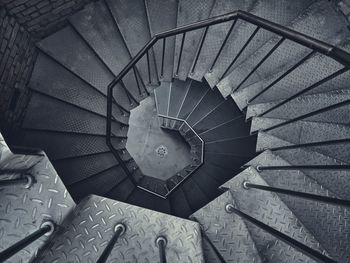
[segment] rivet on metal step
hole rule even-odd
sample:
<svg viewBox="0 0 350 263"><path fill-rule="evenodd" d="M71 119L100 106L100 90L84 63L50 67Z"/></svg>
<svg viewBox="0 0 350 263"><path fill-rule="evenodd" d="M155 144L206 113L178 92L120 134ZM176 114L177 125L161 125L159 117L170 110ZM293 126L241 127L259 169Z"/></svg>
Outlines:
<svg viewBox="0 0 350 263"><path fill-rule="evenodd" d="M52 235L55 229L55 224L51 221L44 221L41 225L40 227L43 228L50 228L48 229L50 230L43 235L48 236Z"/></svg>
<svg viewBox="0 0 350 263"><path fill-rule="evenodd" d="M232 203L228 203L227 205L226 203L225 210L227 213L233 213L233 211L234 205Z"/></svg>
<svg viewBox="0 0 350 263"><path fill-rule="evenodd" d="M126 228L124 224L120 223L119 223L117 224L116 224L114 228L114 232L117 232L115 233L119 232L119 236L121 236L126 232Z"/></svg>
<svg viewBox="0 0 350 263"><path fill-rule="evenodd" d="M242 184L243 188L245 189L249 189L249 185L248 187L249 183L249 181L244 181Z"/></svg>
<svg viewBox="0 0 350 263"><path fill-rule="evenodd" d="M261 166L259 165L257 165L256 168L257 171L260 172L262 171Z"/></svg>
<svg viewBox="0 0 350 263"><path fill-rule="evenodd" d="M156 243L157 248L158 246L159 252L160 262L162 263L166 263L167 261L166 259L165 248L167 244L167 239L163 236L159 236L158 238L157 236Z"/></svg>
<svg viewBox="0 0 350 263"><path fill-rule="evenodd" d="M27 183L23 186L27 189L29 189L34 183L34 178L30 175L26 174L27 175L23 175L25 176L23 177L27 179Z"/></svg>

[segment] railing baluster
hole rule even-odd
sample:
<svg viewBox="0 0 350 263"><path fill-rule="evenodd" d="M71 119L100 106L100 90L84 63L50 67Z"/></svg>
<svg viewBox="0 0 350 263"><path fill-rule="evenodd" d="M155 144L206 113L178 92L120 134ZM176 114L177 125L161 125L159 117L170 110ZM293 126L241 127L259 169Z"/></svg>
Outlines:
<svg viewBox="0 0 350 263"><path fill-rule="evenodd" d="M237 60L255 36L260 29L259 25L254 31L246 42L237 54L233 60L222 75L221 78L224 78L229 71Z"/></svg>
<svg viewBox="0 0 350 263"><path fill-rule="evenodd" d="M156 239L156 244L158 248L159 251L160 263L165 263L167 262L166 257L165 248L167 244L167 241L165 237L161 236Z"/></svg>
<svg viewBox="0 0 350 263"><path fill-rule="evenodd" d="M204 34L202 36L199 47L196 52L196 54L195 59L190 71L190 74L193 74L199 58L199 56L201 52L205 39L206 38L209 27L208 25L205 29Z"/></svg>
<svg viewBox="0 0 350 263"><path fill-rule="evenodd" d="M213 69L216 64L218 59L222 52L224 47L226 44L235 26L238 20L238 18L236 18L233 22L222 44L209 70L209 72L212 72Z"/></svg>
<svg viewBox="0 0 350 263"><path fill-rule="evenodd" d="M255 99L268 90L284 78L297 68L307 60L313 56L313 55L317 52L313 51L304 57L289 69L265 88L248 101L248 104L252 102Z"/></svg>
<svg viewBox="0 0 350 263"><path fill-rule="evenodd" d="M165 53L166 41L166 37L164 37L163 40L162 56L161 65L161 74L160 78L163 78L164 76L164 67Z"/></svg>
<svg viewBox="0 0 350 263"><path fill-rule="evenodd" d="M130 95L130 94L127 89L123 80L122 81L121 79L120 84L122 87L126 92L127 97L130 104L131 105L133 105L133 100Z"/></svg>
<svg viewBox="0 0 350 263"><path fill-rule="evenodd" d="M234 213L239 216L243 219L250 222L251 223L265 231L278 239L291 246L302 253L307 255L317 261L319 261L327 263L337 263L334 260L311 248L281 232L246 214L239 210L235 208L233 204L227 204L225 207L226 212L229 213Z"/></svg>
<svg viewBox="0 0 350 263"><path fill-rule="evenodd" d="M253 69L241 82L233 91L237 91L249 78L266 60L267 59L271 56L274 51L282 44L285 39L286 38L281 38L273 47L260 61Z"/></svg>
<svg viewBox="0 0 350 263"><path fill-rule="evenodd" d="M259 165L255 168L259 171L270 170L350 170L350 165L301 165L281 166L261 166Z"/></svg>
<svg viewBox="0 0 350 263"><path fill-rule="evenodd" d="M247 181L243 182L243 188L244 188L248 190L251 188L258 189L264 191L274 192L282 194L289 195L305 199L327 203L334 205L346 206L350 206L350 200L346 200L325 196L321 196L319 195L302 192L285 189L272 187L268 186L262 185L253 184Z"/></svg>
<svg viewBox="0 0 350 263"><path fill-rule="evenodd" d="M96 263L105 263L107 260L114 246L118 240L120 236L121 236L125 233L126 229L125 225L120 223L118 223L114 228L114 232L115 232L112 237L112 238L107 245L99 258Z"/></svg>
<svg viewBox="0 0 350 263"><path fill-rule="evenodd" d="M26 247L40 238L45 235L49 236L53 233L55 228L55 224L51 221L45 221L40 227L40 228L33 233L29 235L23 239L14 244L8 248L0 252L0 262L3 262L7 260L14 255Z"/></svg>
<svg viewBox="0 0 350 263"><path fill-rule="evenodd" d="M151 72L150 59L149 50L147 50L146 57L147 61L148 77L149 84L151 84L152 81L151 76Z"/></svg>
<svg viewBox="0 0 350 263"><path fill-rule="evenodd" d="M348 71L350 69L346 67L343 68L337 71L323 79L308 87L293 95L277 104L264 112L258 115L260 117L272 111L277 108L294 99L311 90L334 78Z"/></svg>
<svg viewBox="0 0 350 263"><path fill-rule="evenodd" d="M184 44L186 35L186 32L182 34L182 39L181 43L179 56L176 70L176 76L178 76L179 72L180 65L183 51Z"/></svg>
<svg viewBox="0 0 350 263"><path fill-rule="evenodd" d="M16 185L22 185L26 188L29 189L32 185L34 181L32 177L33 176L28 175L24 175L24 176L18 178L12 179L0 180L0 187L4 187Z"/></svg>

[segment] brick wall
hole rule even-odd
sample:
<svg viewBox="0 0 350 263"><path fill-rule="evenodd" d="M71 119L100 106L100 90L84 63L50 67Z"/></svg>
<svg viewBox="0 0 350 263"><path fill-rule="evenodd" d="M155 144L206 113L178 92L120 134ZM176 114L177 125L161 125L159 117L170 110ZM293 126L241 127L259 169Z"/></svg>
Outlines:
<svg viewBox="0 0 350 263"><path fill-rule="evenodd" d="M0 127L3 132L10 131L13 133L19 125L25 110L30 94L26 86L31 74L36 55L35 43L29 33L17 22L15 18L8 15L8 14L4 9L0 9Z"/></svg>
<svg viewBox="0 0 350 263"><path fill-rule="evenodd" d="M64 25L66 18L80 9L86 4L94 0L0 0L0 6L5 7L9 14L15 17L18 23L22 25L33 37L40 38L46 36L55 31Z"/></svg>

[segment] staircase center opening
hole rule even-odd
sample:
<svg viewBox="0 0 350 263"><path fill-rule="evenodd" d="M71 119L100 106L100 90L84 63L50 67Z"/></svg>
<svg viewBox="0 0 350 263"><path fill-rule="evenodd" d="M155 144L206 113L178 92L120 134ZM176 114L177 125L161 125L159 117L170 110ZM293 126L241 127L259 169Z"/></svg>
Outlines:
<svg viewBox="0 0 350 263"><path fill-rule="evenodd" d="M132 110L130 115L128 136L126 148L134 159L143 174L148 176L163 180L167 180L186 167L191 164L191 147L184 139L179 132L161 128L159 122L154 94L151 94L149 97L140 102L139 106Z"/></svg>

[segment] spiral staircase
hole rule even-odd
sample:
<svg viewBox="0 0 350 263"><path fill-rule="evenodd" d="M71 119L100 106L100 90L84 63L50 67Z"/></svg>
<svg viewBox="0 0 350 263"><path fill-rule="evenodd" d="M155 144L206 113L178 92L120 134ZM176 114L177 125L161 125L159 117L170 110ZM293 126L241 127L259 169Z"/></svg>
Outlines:
<svg viewBox="0 0 350 263"><path fill-rule="evenodd" d="M7 145L4 138L0 136L0 262L6 262L300 262L350 262L350 191L349 166L350 146L349 93L350 39L346 20L325 0L297 0L293 1L261 0L98 0L70 17L66 26L36 44L39 52L30 81L31 97L15 147Z"/></svg>

